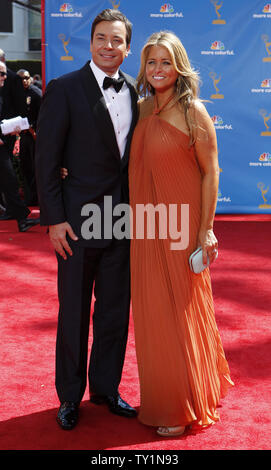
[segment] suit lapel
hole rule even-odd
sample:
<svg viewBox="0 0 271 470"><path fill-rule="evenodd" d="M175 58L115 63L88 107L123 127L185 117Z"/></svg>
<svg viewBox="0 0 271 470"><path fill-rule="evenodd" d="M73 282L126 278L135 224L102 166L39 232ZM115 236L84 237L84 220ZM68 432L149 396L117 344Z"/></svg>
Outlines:
<svg viewBox="0 0 271 470"><path fill-rule="evenodd" d="M89 105L95 116L95 121L107 146L113 153L116 158L120 161L120 155L118 145L116 140L114 128L111 120L110 115L107 109L105 101L99 86L90 67L88 62L80 71L83 84Z"/></svg>
<svg viewBox="0 0 271 470"><path fill-rule="evenodd" d="M137 102L138 100L138 96L135 90L135 85L126 74L120 71L120 75L122 75L125 79L127 85L130 91L132 108L132 119L130 129L127 137L127 141L125 151L121 161L122 165L124 167L127 163L128 165L129 158L130 146L133 133L135 127L138 119L138 106Z"/></svg>

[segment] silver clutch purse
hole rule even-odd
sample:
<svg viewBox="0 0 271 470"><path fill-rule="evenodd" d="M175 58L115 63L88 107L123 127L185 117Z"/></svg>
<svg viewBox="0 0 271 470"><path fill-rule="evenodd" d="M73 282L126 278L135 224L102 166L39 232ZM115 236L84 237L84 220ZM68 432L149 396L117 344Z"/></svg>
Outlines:
<svg viewBox="0 0 271 470"><path fill-rule="evenodd" d="M207 264L203 264L202 255L202 249L203 248L199 247L190 255L189 260L189 264L191 271L197 274L201 273L202 271L208 267L210 263L209 261L208 254L207 257ZM217 250L215 259L216 259L218 255L218 251Z"/></svg>

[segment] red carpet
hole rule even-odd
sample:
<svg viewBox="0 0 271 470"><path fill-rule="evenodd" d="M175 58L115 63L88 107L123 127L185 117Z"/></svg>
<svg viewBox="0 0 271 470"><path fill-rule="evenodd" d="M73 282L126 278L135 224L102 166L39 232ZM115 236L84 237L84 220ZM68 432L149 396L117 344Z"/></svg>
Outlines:
<svg viewBox="0 0 271 470"><path fill-rule="evenodd" d="M107 409L90 404L86 393L81 407L80 422L72 432L61 431L55 420L58 402L54 386L54 358L57 315L56 262L44 228L38 226L25 233L17 233L16 221L0 222L1 276L0 292L1 304L0 346L1 366L0 450L63 450L68 449L103 450L203 450L270 450L271 434L271 383L271 287L271 216L223 216L217 215L215 229L219 242L219 257L212 269L213 288L216 311L216 316L235 386L221 403L220 411L221 421L212 427L202 431L190 430L184 436L169 440L158 437L154 430L140 424L136 419L130 420L112 415ZM133 334L132 317L125 366L120 390L123 397L135 407L139 407L139 392Z"/></svg>

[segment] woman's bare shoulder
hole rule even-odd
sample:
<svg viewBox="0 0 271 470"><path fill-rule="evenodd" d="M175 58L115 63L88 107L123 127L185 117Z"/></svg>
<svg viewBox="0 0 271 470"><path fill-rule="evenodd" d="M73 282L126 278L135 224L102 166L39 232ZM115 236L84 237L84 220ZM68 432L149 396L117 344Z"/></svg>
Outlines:
<svg viewBox="0 0 271 470"><path fill-rule="evenodd" d="M203 119L203 120L207 118L208 120L209 115L207 110L205 106L203 101L199 99L194 99L192 103L191 104L191 109L194 113L198 120L199 118L199 120Z"/></svg>

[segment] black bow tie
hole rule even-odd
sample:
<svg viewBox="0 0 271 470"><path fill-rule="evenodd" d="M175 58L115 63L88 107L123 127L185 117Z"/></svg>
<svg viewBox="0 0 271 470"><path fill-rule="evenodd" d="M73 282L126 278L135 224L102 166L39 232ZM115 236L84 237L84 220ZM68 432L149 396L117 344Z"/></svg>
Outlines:
<svg viewBox="0 0 271 470"><path fill-rule="evenodd" d="M124 82L124 78L122 77L118 78L120 79L115 79L111 77L106 76L104 79L103 86L104 89L106 89L112 86L114 87L117 93L119 92L122 87L122 86Z"/></svg>

